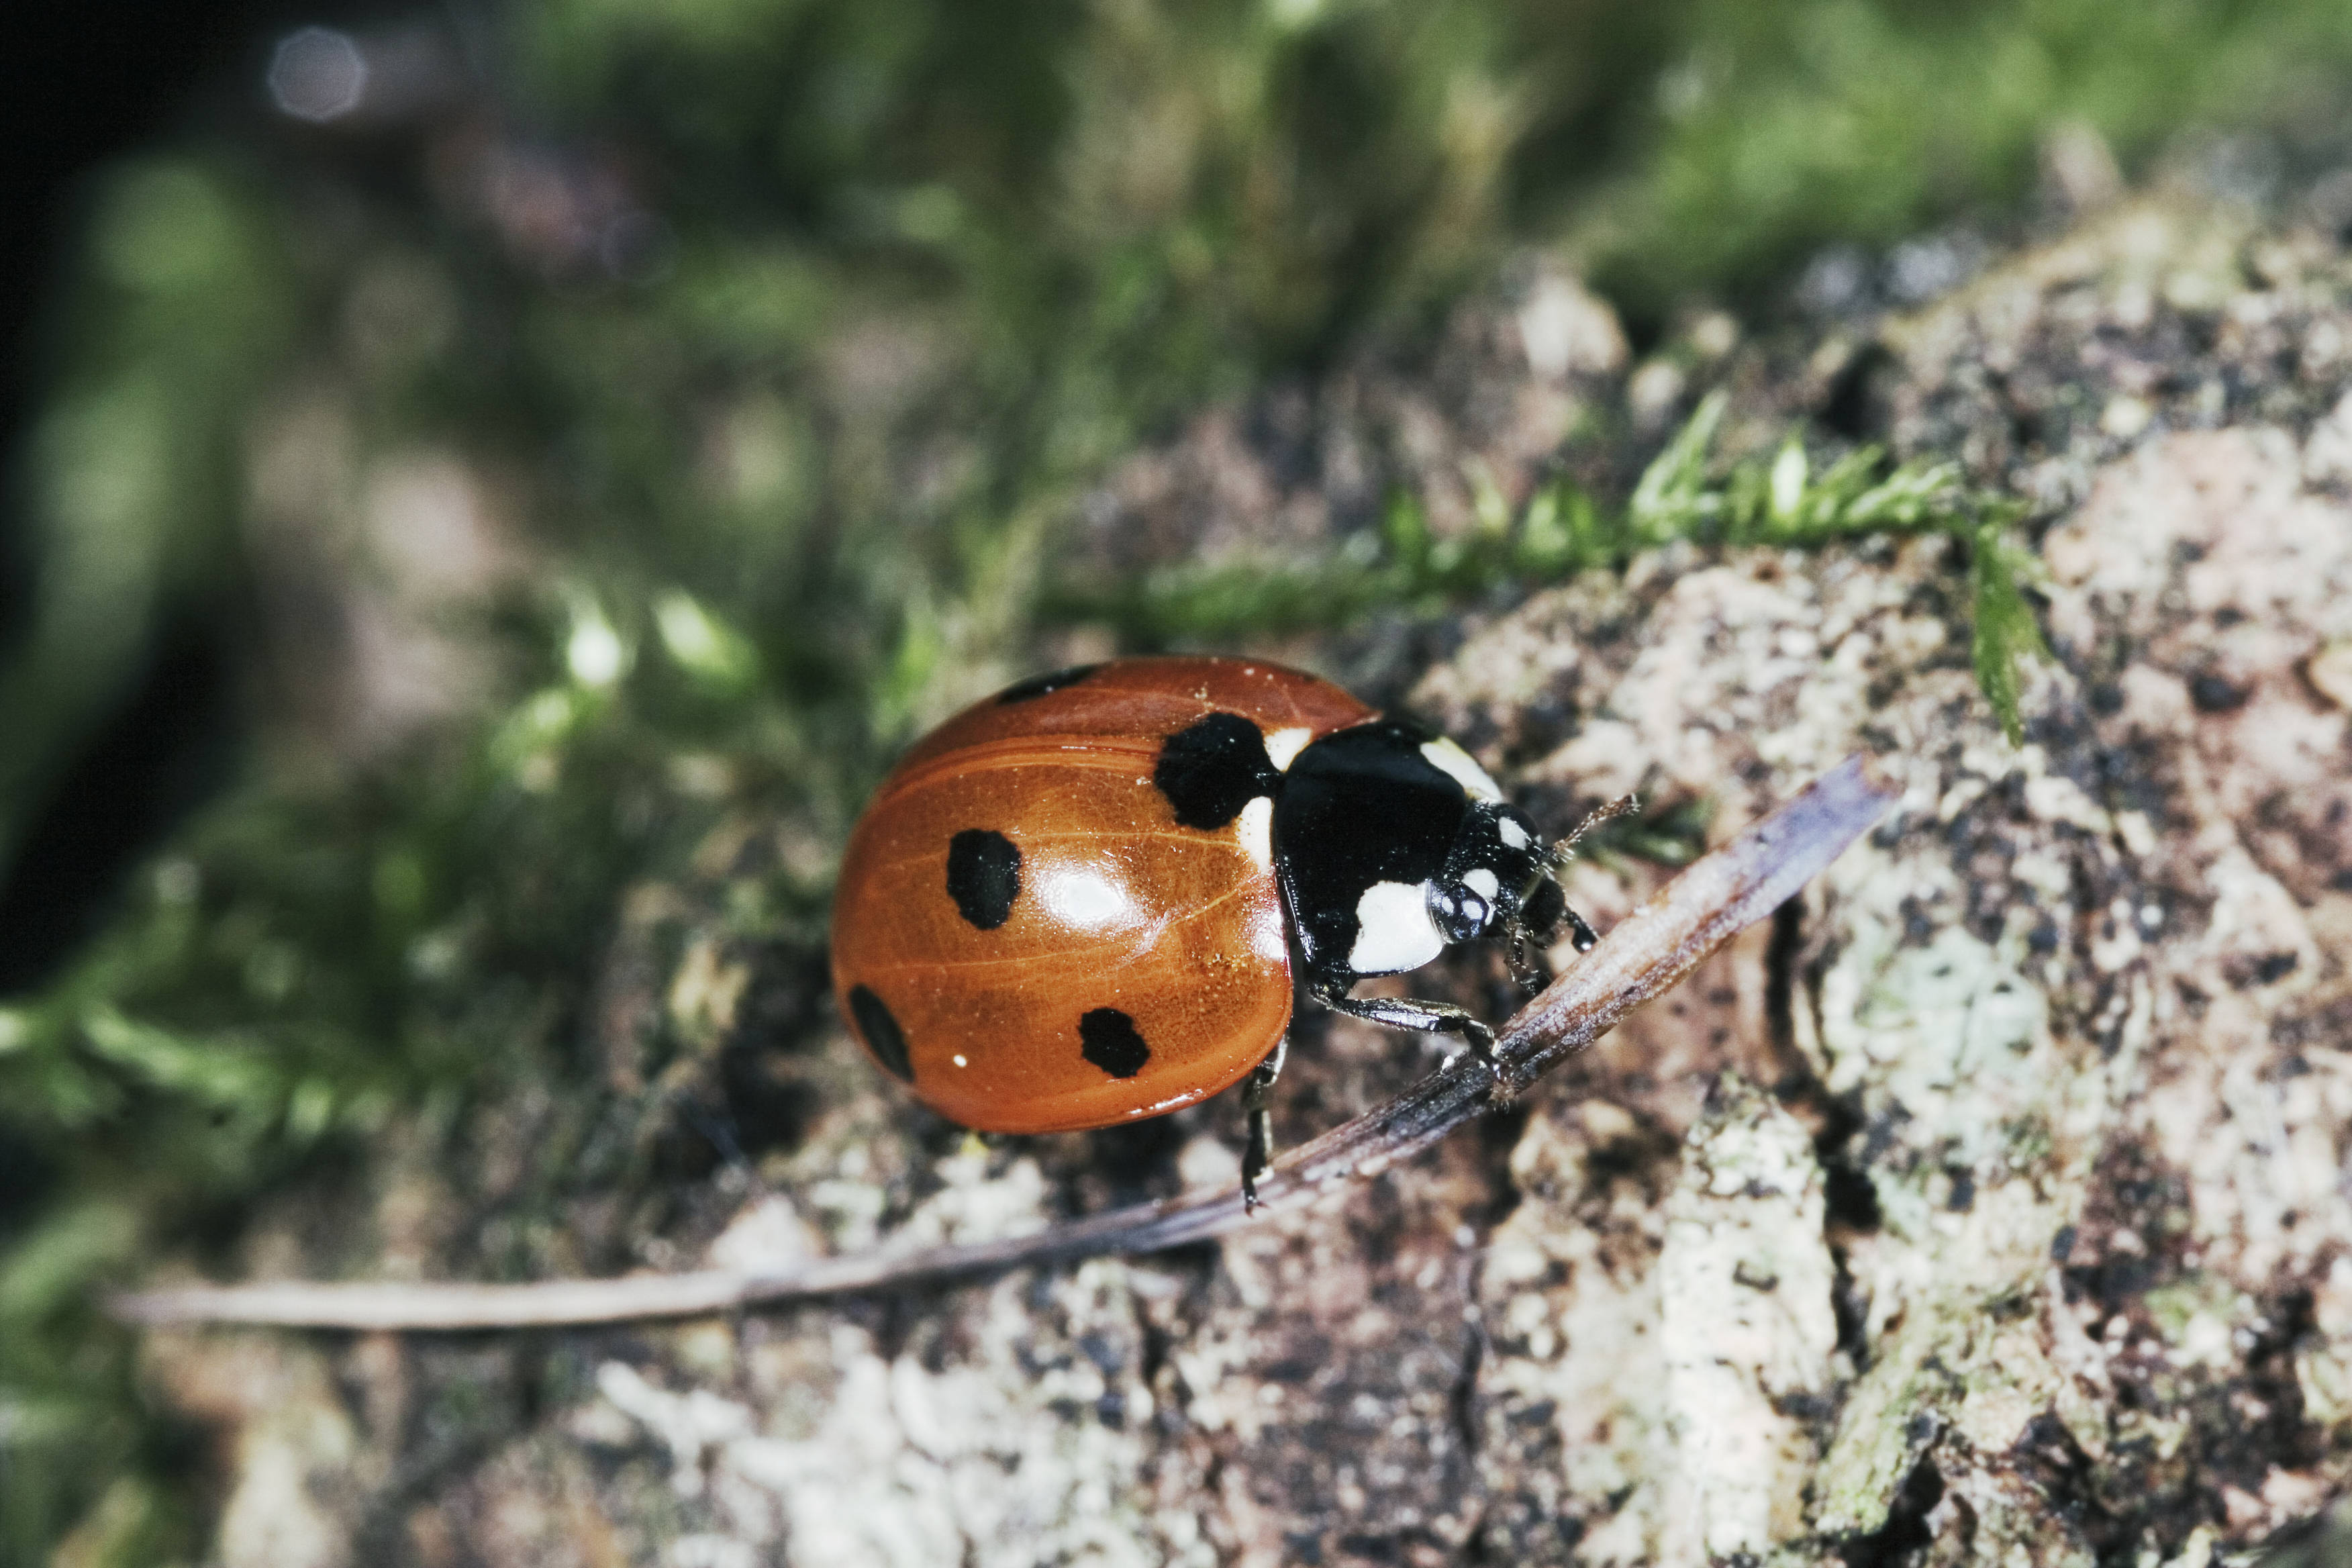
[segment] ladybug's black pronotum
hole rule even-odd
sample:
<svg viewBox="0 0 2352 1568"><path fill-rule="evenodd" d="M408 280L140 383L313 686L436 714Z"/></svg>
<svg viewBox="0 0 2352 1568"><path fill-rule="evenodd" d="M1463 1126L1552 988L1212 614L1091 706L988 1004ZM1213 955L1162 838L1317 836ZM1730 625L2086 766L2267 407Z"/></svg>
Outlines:
<svg viewBox="0 0 2352 1568"><path fill-rule="evenodd" d="M1266 1159L1265 1093L1279 1068L1297 975L1324 1006L1393 1026L1456 1035L1491 1064L1493 1032L1463 1009L1432 1002L1349 995L1358 979L1418 969L1452 943L1501 936L1518 952L1565 921L1579 952L1595 941L1553 879L1557 853L1462 748L1420 726L1380 714L1323 679L1263 661L1174 657L1117 660L1025 679L952 718L916 745L887 780L851 835L832 924L832 973L843 1013L874 1058L940 1114L982 1131L1029 1132L1099 1127L1178 1110L1248 1077L1247 1190Z"/></svg>

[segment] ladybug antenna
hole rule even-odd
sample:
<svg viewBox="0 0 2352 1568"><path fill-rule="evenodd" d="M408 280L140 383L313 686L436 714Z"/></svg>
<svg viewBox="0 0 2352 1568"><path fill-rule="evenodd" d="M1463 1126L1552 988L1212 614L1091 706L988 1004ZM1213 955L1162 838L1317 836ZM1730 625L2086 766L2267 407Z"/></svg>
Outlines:
<svg viewBox="0 0 2352 1568"><path fill-rule="evenodd" d="M1592 811L1564 837L1553 842L1547 850L1547 858L1556 871L1572 858L1576 845L1592 831L1611 821L1638 813L1641 806L1639 795L1629 793Z"/></svg>

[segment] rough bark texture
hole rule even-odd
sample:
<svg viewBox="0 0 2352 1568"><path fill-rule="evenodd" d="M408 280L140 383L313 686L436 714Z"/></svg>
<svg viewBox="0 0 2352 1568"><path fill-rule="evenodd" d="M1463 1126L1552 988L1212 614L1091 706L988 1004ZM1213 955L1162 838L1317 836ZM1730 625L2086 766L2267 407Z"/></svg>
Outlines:
<svg viewBox="0 0 2352 1568"><path fill-rule="evenodd" d="M1517 1107L1375 1184L1340 1215L1178 1255L1019 1274L981 1286L657 1330L462 1339L156 1333L148 1358L158 1396L218 1434L222 1563L877 1564L2204 1563L2320 1510L2352 1475L2352 266L2333 241L2160 202L2112 213L1874 338L1734 353L1735 427L1823 417L2030 495L2043 510L2053 665L2030 685L2026 745L2003 742L1969 672L1963 571L1940 540L1801 556L1668 549L1472 623L1410 699L1553 816L1625 790L1710 806L1717 837L1859 748L1906 784L1899 813L1791 907ZM970 1143L888 1091L833 1020L812 955L741 951L716 935L730 879L758 876L778 851L746 822L623 912L598 1020L604 1080L404 1130L342 1195L295 1194L236 1261L248 1277L596 1271L1003 1232L1230 1171L1238 1115L1222 1105L1117 1134ZM1187 540L1186 509L1254 508L1291 532L1328 531L1283 443L1334 453L1394 447L1431 476L1475 455L1506 495L1529 484L1581 401L1612 395L1622 340L1560 283L1467 313L1425 383L1364 370L1301 420L1214 420L1111 489ZM1303 1029L1280 1103L1293 1133L1349 1115L1423 1068L1423 1045L1342 1020ZM725 1092L752 1161L700 1172L676 1153L693 1105ZM590 1137L643 1142L635 1187L576 1193L552 1165ZM1661 874L1639 865L1580 864L1570 896L1604 925ZM1500 967L1472 956L1429 984L1499 1014Z"/></svg>

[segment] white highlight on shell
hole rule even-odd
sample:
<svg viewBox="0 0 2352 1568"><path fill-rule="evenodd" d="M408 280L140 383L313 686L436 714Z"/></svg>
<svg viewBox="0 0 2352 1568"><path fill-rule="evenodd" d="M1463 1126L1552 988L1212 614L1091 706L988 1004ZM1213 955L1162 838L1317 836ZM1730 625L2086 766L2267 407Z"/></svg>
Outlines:
<svg viewBox="0 0 2352 1568"><path fill-rule="evenodd" d="M1291 727L1265 732L1264 740L1266 753L1276 771L1286 772L1297 755L1312 739L1312 731L1305 727Z"/></svg>
<svg viewBox="0 0 2352 1568"><path fill-rule="evenodd" d="M1286 921L1278 899L1268 901L1251 921L1247 939L1251 948L1257 957L1269 963L1286 963L1290 952Z"/></svg>
<svg viewBox="0 0 2352 1568"><path fill-rule="evenodd" d="M1528 847L1531 842L1529 835L1518 823L1507 816L1498 817L1496 824L1498 836L1506 847L1515 849L1523 849Z"/></svg>
<svg viewBox="0 0 2352 1568"><path fill-rule="evenodd" d="M1463 879L1464 884L1491 904L1496 898L1499 888L1498 879L1493 870L1484 868L1475 868L1465 873Z"/></svg>
<svg viewBox="0 0 2352 1568"><path fill-rule="evenodd" d="M969 1067L968 1059L961 1054L956 1054L951 1058L954 1066L961 1068Z"/></svg>
<svg viewBox="0 0 2352 1568"><path fill-rule="evenodd" d="M1427 883L1412 884L1382 880L1365 889L1357 905L1358 935L1349 956L1349 966L1360 974L1398 973L1414 969L1436 958L1444 948L1446 941L1427 910Z"/></svg>
<svg viewBox="0 0 2352 1568"><path fill-rule="evenodd" d="M1260 872L1266 872L1272 869L1271 821L1274 802L1270 796L1258 796L1244 804L1236 820L1236 832L1240 845Z"/></svg>
<svg viewBox="0 0 2352 1568"><path fill-rule="evenodd" d="M1092 931L1134 923L1139 917L1130 891L1118 880L1097 868L1061 865L1039 879L1038 896L1046 910L1060 922L1077 929Z"/></svg>
<svg viewBox="0 0 2352 1568"><path fill-rule="evenodd" d="M1450 739L1441 738L1423 743L1421 750L1423 754L1431 763L1455 779L1475 798L1492 803L1500 803L1504 797L1498 785L1469 754Z"/></svg>

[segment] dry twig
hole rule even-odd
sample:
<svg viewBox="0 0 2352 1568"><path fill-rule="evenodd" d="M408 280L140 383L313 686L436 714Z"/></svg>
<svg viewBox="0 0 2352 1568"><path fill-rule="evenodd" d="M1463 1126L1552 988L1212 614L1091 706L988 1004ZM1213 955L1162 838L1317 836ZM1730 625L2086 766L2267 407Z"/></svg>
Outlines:
<svg viewBox="0 0 2352 1568"><path fill-rule="evenodd" d="M459 1331L687 1317L802 1299L907 1286L1104 1254L1149 1252L1202 1240L1261 1220L1245 1214L1239 1191L1213 1191L1129 1207L1024 1237L911 1251L884 1249L764 1272L719 1270L512 1285L436 1283L287 1283L164 1289L113 1297L108 1310L134 1324L243 1323L373 1331ZM1797 891L1883 815L1895 796L1853 756L1723 847L1696 861L1625 920L1508 1023L1496 1044L1508 1088L1514 1094L1612 1028L1633 1008L1667 991L1732 935L1765 916ZM1488 1108L1490 1079L1465 1054L1385 1104L1278 1158L1259 1182L1265 1217L1303 1210L1381 1173Z"/></svg>

